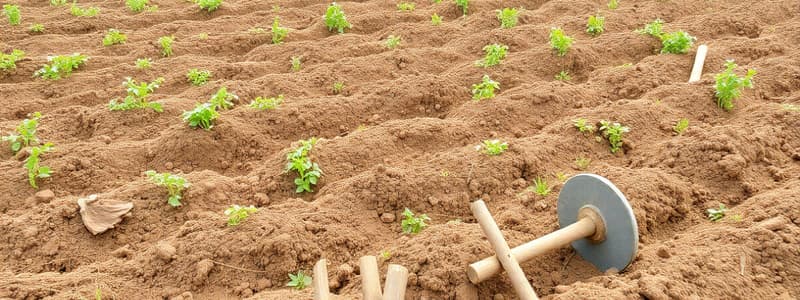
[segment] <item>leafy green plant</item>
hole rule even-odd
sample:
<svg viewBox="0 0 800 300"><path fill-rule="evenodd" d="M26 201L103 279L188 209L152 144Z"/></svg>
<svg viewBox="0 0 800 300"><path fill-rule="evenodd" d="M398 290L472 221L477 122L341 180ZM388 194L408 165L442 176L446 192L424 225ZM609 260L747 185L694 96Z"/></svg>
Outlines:
<svg viewBox="0 0 800 300"><path fill-rule="evenodd" d="M53 144L48 142L43 145L30 148L30 155L25 159L25 162L24 166L27 170L28 174L28 180L30 185L34 188L38 189L36 182L36 178L47 178L51 176L52 172L49 167L40 165L40 156L45 153L53 151Z"/></svg>
<svg viewBox="0 0 800 300"><path fill-rule="evenodd" d="M33 76L39 76L45 79L57 80L71 75L74 70L78 68L88 60L88 56L77 53L71 55L61 55L47 58L49 63L44 65L41 69L35 72Z"/></svg>
<svg viewBox="0 0 800 300"><path fill-rule="evenodd" d="M24 58L25 52L21 50L15 49L10 52L12 53L6 54L0 51L0 70L6 71L7 70L12 70L16 69L16 62Z"/></svg>
<svg viewBox="0 0 800 300"><path fill-rule="evenodd" d="M50 5L53 6L60 6L64 5L68 3L68 0L50 0Z"/></svg>
<svg viewBox="0 0 800 300"><path fill-rule="evenodd" d="M484 75L482 79L481 83L475 84L472 85L472 93L473 95L472 100L479 101L485 99L490 99L495 96L494 92L496 89L500 89L500 85L498 82L491 80L488 75Z"/></svg>
<svg viewBox="0 0 800 300"><path fill-rule="evenodd" d="M268 98L264 97L258 97L251 101L249 107L259 110L271 110L275 109L283 103L284 97L283 95L279 95L276 97L272 97Z"/></svg>
<svg viewBox="0 0 800 300"><path fill-rule="evenodd" d="M612 10L613 10L617 9L619 4L618 1L619 0L610 0L607 5L608 8Z"/></svg>
<svg viewBox="0 0 800 300"><path fill-rule="evenodd" d="M300 70L302 66L301 64L302 62L301 61L302 57L300 56L292 56L291 59L291 67L292 71L296 72Z"/></svg>
<svg viewBox="0 0 800 300"><path fill-rule="evenodd" d="M604 32L604 17L603 17L598 14L596 15L590 16L587 23L587 33L593 36L595 36L599 35Z"/></svg>
<svg viewBox="0 0 800 300"><path fill-rule="evenodd" d="M228 92L226 87L221 87L213 97L208 101L213 105L215 109L221 109L225 110L230 108L234 105L233 100L237 100L240 98L236 95Z"/></svg>
<svg viewBox="0 0 800 300"><path fill-rule="evenodd" d="M466 16L468 12L468 1L470 0L454 0L457 7L461 8L463 15Z"/></svg>
<svg viewBox="0 0 800 300"><path fill-rule="evenodd" d="M127 95L122 102L118 102L118 99L112 99L108 105L110 110L114 111L150 108L157 112L163 112L162 104L158 103L152 103L148 101L148 97L152 93L164 82L164 78L158 78L152 82L149 83L145 82L138 83L129 76L124 83L123 81L123 87L126 87Z"/></svg>
<svg viewBox="0 0 800 300"><path fill-rule="evenodd" d="M400 45L401 43L401 36L388 35L387 39L385 42L385 47L389 48L390 49L394 49Z"/></svg>
<svg viewBox="0 0 800 300"><path fill-rule="evenodd" d="M33 33L43 33L45 29L44 25L40 23L35 23L30 26L29 31Z"/></svg>
<svg viewBox="0 0 800 300"><path fill-rule="evenodd" d="M580 118L573 120L573 125L582 133L589 133L589 134L593 133L595 129L594 125L588 123L587 119L583 118Z"/></svg>
<svg viewBox="0 0 800 300"><path fill-rule="evenodd" d="M431 14L431 24L437 26L437 25L441 25L442 21L442 17L440 16L436 13L435 12L432 16Z"/></svg>
<svg viewBox="0 0 800 300"><path fill-rule="evenodd" d="M279 21L279 17L276 16L274 19L271 30L272 30L272 40L273 44L278 44L282 43L285 38L288 34L288 28L282 27L280 27Z"/></svg>
<svg viewBox="0 0 800 300"><path fill-rule="evenodd" d="M508 28L512 28L516 26L518 22L518 18L519 10L516 8L504 8L497 11L497 17L501 24L501 28L507 29Z"/></svg>
<svg viewBox="0 0 800 300"><path fill-rule="evenodd" d="M317 184L318 180L323 174L317 163L312 162L308 155L317 141L316 137L306 140L299 140L300 146L287 154L287 164L284 172L296 171L298 175L293 182L297 185L296 193L307 192L313 192L311 186Z"/></svg>
<svg viewBox="0 0 800 300"><path fill-rule="evenodd" d="M141 58L136 60L135 64L138 69L147 69L151 67L151 64L152 62L150 58Z"/></svg>
<svg viewBox="0 0 800 300"><path fill-rule="evenodd" d="M629 127L623 126L621 124L614 122L614 123L604 120L600 121L601 126L599 129L602 133L605 138L609 141L612 153L618 152L621 148L623 144L623 134L630 131Z"/></svg>
<svg viewBox="0 0 800 300"><path fill-rule="evenodd" d="M335 94L339 94L343 91L344 87L345 87L344 82L335 82L333 85L333 93Z"/></svg>
<svg viewBox="0 0 800 300"><path fill-rule="evenodd" d="M508 46L500 44L491 44L484 47L485 56L483 59L476 61L476 66L482 66L485 68L500 64L507 54Z"/></svg>
<svg viewBox="0 0 800 300"><path fill-rule="evenodd" d="M684 131L688 128L689 124L689 123L688 119L684 118L683 118L679 120L673 128L674 132L678 135L682 135Z"/></svg>
<svg viewBox="0 0 800 300"><path fill-rule="evenodd" d="M230 226L234 226L238 225L243 221L248 218L250 214L257 212L258 209L251 205L249 207L245 207L237 205L233 205L224 211L225 215L229 216L227 223Z"/></svg>
<svg viewBox="0 0 800 300"><path fill-rule="evenodd" d="M634 32L641 34L646 34L654 37L659 38L663 35L663 21L659 19L657 19L652 22L645 25L645 27L641 29L638 29Z"/></svg>
<svg viewBox="0 0 800 300"><path fill-rule="evenodd" d="M190 187L192 185L186 179L178 175L167 173L158 173L152 170L149 170L144 173L150 181L158 186L165 187L167 190L169 195L168 200L168 204L173 207L177 207L183 205L180 201L182 198L182 191Z"/></svg>
<svg viewBox="0 0 800 300"><path fill-rule="evenodd" d="M301 290L312 284L312 277L308 275L305 275L302 271L298 271L297 275L289 273L290 280L287 284L288 287L292 287L298 290Z"/></svg>
<svg viewBox="0 0 800 300"><path fill-rule="evenodd" d="M175 39L174 36L170 35L172 36L163 36L158 39L158 43L160 44L162 51L161 51L163 56L166 57L172 56L173 52L172 47L172 45Z"/></svg>
<svg viewBox="0 0 800 300"><path fill-rule="evenodd" d="M678 31L674 32L668 33L661 36L662 46L661 53L683 54L687 53L694 43L696 38L683 31Z"/></svg>
<svg viewBox="0 0 800 300"><path fill-rule="evenodd" d="M411 2L401 2L397 4L397 8L399 11L408 12L413 11L415 8L415 4Z"/></svg>
<svg viewBox="0 0 800 300"><path fill-rule="evenodd" d="M213 126L213 121L217 119L219 115L214 105L210 103L203 103L201 104L197 104L193 110L189 111L184 111L182 115L184 122L188 123L191 128L199 127L209 131Z"/></svg>
<svg viewBox="0 0 800 300"><path fill-rule="evenodd" d="M567 71L563 70L556 74L554 78L557 80L562 81L570 81L571 79L571 77Z"/></svg>
<svg viewBox="0 0 800 300"><path fill-rule="evenodd" d="M432 220L426 214L422 214L417 217L410 209L406 208L403 213L405 219L401 221L401 226L404 233L409 234L416 234L422 231L425 227L429 226L424 222Z"/></svg>
<svg viewBox="0 0 800 300"><path fill-rule="evenodd" d="M3 14L6 15L9 21L10 25L14 26L20 24L21 19L19 6L17 5L5 4L3 6Z"/></svg>
<svg viewBox="0 0 800 300"><path fill-rule="evenodd" d="M335 28L340 34L344 33L345 29L353 28L352 26L347 20L344 12L341 6L334 2L327 8L326 13L323 17L325 23L329 31L333 31Z"/></svg>
<svg viewBox="0 0 800 300"><path fill-rule="evenodd" d="M725 217L726 213L727 213L728 209L724 204L720 204L718 208L713 208L707 209L707 211L708 217L710 221L715 222L720 220Z"/></svg>
<svg viewBox="0 0 800 300"><path fill-rule="evenodd" d="M203 85L207 83L209 78L213 75L210 71L206 70L200 70L196 68L188 70L187 76L188 80L192 85L199 86Z"/></svg>
<svg viewBox="0 0 800 300"><path fill-rule="evenodd" d="M741 97L741 91L743 87L753 88L753 78L756 74L756 70L752 69L749 69L744 77L740 77L735 74L734 70L737 66L733 60L728 60L725 64L726 70L721 73L715 75L715 85L717 102L718 106L727 111L733 110L733 100Z"/></svg>
<svg viewBox="0 0 800 300"><path fill-rule="evenodd" d="M586 170L591 162L591 159L583 157L579 157L575 159L575 164L579 170Z"/></svg>
<svg viewBox="0 0 800 300"><path fill-rule="evenodd" d="M127 40L127 36L116 29L109 29L105 36L104 37L102 42L104 46L109 46L117 44L124 44Z"/></svg>
<svg viewBox="0 0 800 300"><path fill-rule="evenodd" d="M496 156L501 154L508 149L508 143L502 142L497 139L492 140L484 140L481 145L478 146L478 149L482 149L482 153L492 156Z"/></svg>
<svg viewBox="0 0 800 300"><path fill-rule="evenodd" d="M558 56L562 56L566 55L570 48L574 40L572 37L566 36L561 28L552 28L549 35L550 43L551 47L557 52Z"/></svg>
<svg viewBox="0 0 800 300"><path fill-rule="evenodd" d="M157 10L157 6L150 6L149 4L149 0L126 0L126 6L133 12L138 13L146 10L149 11L153 11Z"/></svg>
<svg viewBox="0 0 800 300"><path fill-rule="evenodd" d="M540 177L538 177L533 181L534 185L534 193L541 196L546 196L550 193L551 189L548 184L546 180Z"/></svg>
<svg viewBox="0 0 800 300"><path fill-rule="evenodd" d="M93 17L99 14L100 10L99 8L95 7L82 8L78 6L77 6L76 2L73 2L70 8L70 12L73 16L80 17Z"/></svg>
<svg viewBox="0 0 800 300"><path fill-rule="evenodd" d="M41 112L34 112L29 119L27 118L22 121L16 128L16 132L2 137L2 141L10 142L11 150L15 153L25 147L27 147L33 144L38 144L39 140L36 136L37 126L38 128L38 122L41 117Z"/></svg>
<svg viewBox="0 0 800 300"><path fill-rule="evenodd" d="M222 4L223 0L196 0L197 5L202 9L200 10L207 10L208 12L212 12L218 9Z"/></svg>

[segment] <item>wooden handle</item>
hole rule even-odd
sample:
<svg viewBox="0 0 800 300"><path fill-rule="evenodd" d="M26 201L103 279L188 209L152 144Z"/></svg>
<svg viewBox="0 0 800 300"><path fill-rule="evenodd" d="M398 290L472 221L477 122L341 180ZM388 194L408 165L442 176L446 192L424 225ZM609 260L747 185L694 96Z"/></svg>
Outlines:
<svg viewBox="0 0 800 300"><path fill-rule="evenodd" d="M320 259L315 265L313 270L313 274L312 285L314 288L314 300L329 300L330 298L328 277L327 268L327 263L326 259Z"/></svg>
<svg viewBox="0 0 800 300"><path fill-rule="evenodd" d="M385 287L383 296L383 300L405 300L405 294L408 278L408 271L405 267L398 265L390 264L388 268L386 279Z"/></svg>
<svg viewBox="0 0 800 300"><path fill-rule="evenodd" d="M526 277L522 269L513 255L502 233L492 217L488 209L482 200L477 200L470 205L472 211L489 242L495 250L496 256L502 266L506 271L518 296L523 300L536 300L538 297Z"/></svg>
<svg viewBox="0 0 800 300"><path fill-rule="evenodd" d="M691 83L699 81L702 74L705 59L707 55L708 49L708 45L700 45L698 48L690 78L688 82Z"/></svg>
<svg viewBox="0 0 800 300"><path fill-rule="evenodd" d="M382 297L380 283L380 279L376 256L364 256L359 259L360 273L362 280L362 291L364 300L381 300Z"/></svg>

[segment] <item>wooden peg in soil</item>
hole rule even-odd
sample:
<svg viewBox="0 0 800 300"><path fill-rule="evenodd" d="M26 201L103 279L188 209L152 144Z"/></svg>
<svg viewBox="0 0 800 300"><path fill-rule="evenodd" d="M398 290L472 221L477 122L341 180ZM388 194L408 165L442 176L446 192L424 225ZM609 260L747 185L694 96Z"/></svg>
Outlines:
<svg viewBox="0 0 800 300"><path fill-rule="evenodd" d="M532 300L539 299L526 277L521 267L513 255L506 241L484 202L481 200L477 200L470 205L472 211L489 242L495 250L496 258L509 275L513 286L518 296L523 300Z"/></svg>
<svg viewBox="0 0 800 300"><path fill-rule="evenodd" d="M314 288L314 300L331 300L329 289L328 275L327 268L327 259L321 259L314 265L313 272L312 285Z"/></svg>
<svg viewBox="0 0 800 300"><path fill-rule="evenodd" d="M375 256L362 256L359 261L360 272L362 280L362 291L364 300L381 300L382 298L377 260Z"/></svg>
<svg viewBox="0 0 800 300"><path fill-rule="evenodd" d="M698 82L702 74L705 59L707 55L708 49L708 45L700 45L697 50L697 51L692 71L691 72L690 78L688 82L691 83Z"/></svg>
<svg viewBox="0 0 800 300"><path fill-rule="evenodd" d="M383 297L383 300L405 300L405 294L408 278L408 271L405 267L398 265L394 264L390 264L388 267Z"/></svg>

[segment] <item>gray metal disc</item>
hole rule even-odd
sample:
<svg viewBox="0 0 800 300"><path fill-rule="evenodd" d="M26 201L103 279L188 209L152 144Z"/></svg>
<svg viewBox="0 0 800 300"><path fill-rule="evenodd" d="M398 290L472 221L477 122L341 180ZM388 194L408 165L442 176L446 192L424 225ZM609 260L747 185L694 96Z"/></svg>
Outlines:
<svg viewBox="0 0 800 300"><path fill-rule="evenodd" d="M622 272L634 259L638 250L638 234L637 223L631 207L623 194L606 178L593 174L579 174L568 179L562 188L558 197L557 210L559 221L559 226L563 228L577 221L579 210L585 206L593 206L601 216L606 226L605 241L595 243L585 238L572 243L573 248L586 260L590 262L603 272L613 268Z"/></svg>

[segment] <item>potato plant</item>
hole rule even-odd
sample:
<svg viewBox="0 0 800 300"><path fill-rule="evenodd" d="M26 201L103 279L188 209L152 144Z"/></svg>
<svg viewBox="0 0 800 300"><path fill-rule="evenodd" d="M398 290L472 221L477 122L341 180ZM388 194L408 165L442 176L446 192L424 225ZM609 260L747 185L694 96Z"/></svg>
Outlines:
<svg viewBox="0 0 800 300"><path fill-rule="evenodd" d="M604 31L604 17L598 14L596 15L590 16L587 23L587 33L593 36L597 36L603 33Z"/></svg>
<svg viewBox="0 0 800 300"><path fill-rule="evenodd" d="M707 211L708 217L710 221L715 222L720 220L724 218L728 210L728 209L724 204L720 204L718 208L713 208L707 209Z"/></svg>
<svg viewBox="0 0 800 300"><path fill-rule="evenodd" d="M516 26L518 22L518 18L519 10L516 8L504 8L497 11L497 17L501 24L501 28L507 29L512 28Z"/></svg>
<svg viewBox="0 0 800 300"><path fill-rule="evenodd" d="M283 103L284 97L283 95L279 95L276 97L268 97L270 98L262 97L258 97L251 101L249 107L259 110L271 110L275 109Z"/></svg>
<svg viewBox="0 0 800 300"><path fill-rule="evenodd" d="M497 139L493 140L485 140L476 148L481 149L481 152L490 156L497 156L505 152L508 148L508 142L503 142Z"/></svg>
<svg viewBox="0 0 800 300"><path fill-rule="evenodd" d="M727 111L733 110L733 100L738 99L741 95L741 91L743 87L753 88L753 78L756 74L756 70L752 69L749 69L744 77L740 77L734 73L734 70L737 66L733 60L728 60L725 64L725 71L715 75L715 93L718 106Z"/></svg>
<svg viewBox="0 0 800 300"><path fill-rule="evenodd" d="M649 35L659 39L662 43L661 53L684 54L691 48L696 38L683 31L679 31L668 33L663 32L663 20L657 19L652 22L647 24L646 24L644 28L636 30L637 33Z"/></svg>
<svg viewBox="0 0 800 300"><path fill-rule="evenodd" d="M53 151L53 144L48 142L40 146L32 147L29 155L25 160L24 166L27 170L29 184L34 188L38 189L36 182L36 178L47 178L51 176L52 172L49 167L40 165L41 160L40 155Z"/></svg>
<svg viewBox="0 0 800 300"><path fill-rule="evenodd" d="M441 25L442 21L443 21L441 16L440 16L436 13L435 13L431 15L431 24L435 26Z"/></svg>
<svg viewBox="0 0 800 300"><path fill-rule="evenodd" d="M169 195L168 200L168 204L173 207L181 206L182 194L183 191L191 186L190 182L178 175L167 173L158 173L152 170L149 170L144 173L150 181L158 186L165 187L167 190Z"/></svg>
<svg viewBox="0 0 800 300"><path fill-rule="evenodd" d="M102 42L104 46L109 46L117 44L124 44L127 40L127 36L116 29L109 29L105 36L104 37Z"/></svg>
<svg viewBox="0 0 800 300"><path fill-rule="evenodd" d="M224 215L229 216L227 223L230 226L236 226L249 217L249 215L255 213L258 209L251 205L249 207L245 207L237 205L233 205L224 211Z"/></svg>
<svg viewBox="0 0 800 300"><path fill-rule="evenodd" d="M548 184L546 180L540 177L537 177L537 178L533 180L534 186L533 190L535 194L542 196L546 196L550 193L551 189Z"/></svg>
<svg viewBox="0 0 800 300"><path fill-rule="evenodd" d="M221 87L213 97L208 101L213 105L215 109L220 109L225 110L230 108L234 105L233 100L237 100L240 98L236 95L228 92L226 87Z"/></svg>
<svg viewBox="0 0 800 300"><path fill-rule="evenodd" d="M344 82L340 82L335 82L332 89L333 93L337 95L340 94L343 90L345 86Z"/></svg>
<svg viewBox="0 0 800 300"><path fill-rule="evenodd" d="M495 94L495 90L499 90L501 85L497 82L491 79L488 75L484 75L481 82L477 84L473 84L472 87L473 100L477 101L494 98Z"/></svg>
<svg viewBox="0 0 800 300"><path fill-rule="evenodd" d="M71 15L78 17L93 17L98 15L100 11L100 9L96 7L80 8L82 7L77 6L76 2L73 2L70 8L70 11Z"/></svg>
<svg viewBox="0 0 800 300"><path fill-rule="evenodd" d="M46 64L39 70L34 73L34 76L39 76L46 79L56 80L70 76L74 70L75 70L85 63L90 57L76 53L72 55L63 55L48 57L48 64Z"/></svg>
<svg viewBox="0 0 800 300"><path fill-rule="evenodd" d="M196 0L197 5L202 9L200 10L207 10L207 12L212 12L216 10L222 5L223 1L224 0Z"/></svg>
<svg viewBox="0 0 800 300"><path fill-rule="evenodd" d="M153 11L157 10L157 6L150 6L149 0L126 0L125 2L127 7L132 11L132 12L137 13L145 11Z"/></svg>
<svg viewBox="0 0 800 300"><path fill-rule="evenodd" d="M562 29L557 27L555 28L551 28L549 36L550 42L551 47L555 50L558 56L562 56L566 55L570 48L574 40L574 38L565 35Z"/></svg>
<svg viewBox="0 0 800 300"><path fill-rule="evenodd" d="M172 45L175 39L174 36L170 35L172 36L163 36L158 39L158 43L160 44L161 48L161 52L163 57L167 57L172 56L173 52L172 47Z"/></svg>
<svg viewBox="0 0 800 300"><path fill-rule="evenodd" d="M203 103L201 104L197 104L193 110L189 111L184 111L182 115L184 122L188 124L191 128L195 128L200 127L207 131L211 129L215 120L219 117L219 113L216 110L216 106L210 103Z"/></svg>
<svg viewBox="0 0 800 300"><path fill-rule="evenodd" d="M595 131L595 127L586 120L588 119L583 118L579 118L574 120L573 121L573 125L582 133L587 133L591 134Z"/></svg>
<svg viewBox="0 0 800 300"><path fill-rule="evenodd" d="M313 280L311 276L304 274L301 270L296 274L288 274L290 280L287 284L287 287L291 287L298 290L302 290L311 285Z"/></svg>
<svg viewBox="0 0 800 300"><path fill-rule="evenodd" d="M292 56L290 61L291 63L291 70L295 72L300 71L302 66L302 62L301 61L302 57L300 56Z"/></svg>
<svg viewBox="0 0 800 300"><path fill-rule="evenodd" d="M617 9L619 4L618 1L619 0L610 0L607 5L608 8L612 10L613 10Z"/></svg>
<svg viewBox="0 0 800 300"><path fill-rule="evenodd" d="M59 6L66 5L68 2L68 0L50 0L50 5L53 6Z"/></svg>
<svg viewBox="0 0 800 300"><path fill-rule="evenodd" d="M500 64L502 60L506 57L508 46L500 44L492 44L484 47L485 57L482 59L477 61L476 64L478 66L482 66L486 68Z"/></svg>
<svg viewBox="0 0 800 300"><path fill-rule="evenodd" d="M459 7L462 11L463 15L466 16L468 12L468 5L469 0L454 0L455 3L457 7Z"/></svg>
<svg viewBox="0 0 800 300"><path fill-rule="evenodd" d="M287 154L287 164L285 170L286 173L293 171L297 172L297 176L294 180L296 187L296 193L309 192L313 192L312 185L316 185L319 179L323 174L317 163L312 162L309 156L309 153L317 142L317 138L310 138L312 139L298 141L301 145Z"/></svg>
<svg viewBox="0 0 800 300"><path fill-rule="evenodd" d="M18 5L4 4L3 7L3 14L8 18L10 25L14 26L19 25L21 21L20 10Z"/></svg>
<svg viewBox="0 0 800 300"><path fill-rule="evenodd" d="M272 32L272 40L273 44L278 44L282 43L285 38L288 34L288 28L282 27L280 27L279 21L279 17L276 16L274 19L271 30Z"/></svg>
<svg viewBox="0 0 800 300"><path fill-rule="evenodd" d="M24 119L16 128L16 132L2 137L2 141L9 142L12 152L16 153L23 148L39 143L39 139L36 136L36 132L41 115L40 111L32 113L30 118Z"/></svg>
<svg viewBox="0 0 800 300"><path fill-rule="evenodd" d="M397 9L400 11L405 12L409 12L414 10L415 8L415 4L411 2L401 2L397 4Z"/></svg>
<svg viewBox="0 0 800 300"><path fill-rule="evenodd" d="M187 73L187 78L190 83L195 86L201 86L207 83L209 79L213 75L210 71L206 70L201 70L196 68L192 68Z"/></svg>
<svg viewBox="0 0 800 300"><path fill-rule="evenodd" d="M614 153L618 152L621 148L623 144L623 134L629 132L630 128L615 122L610 122L605 120L601 120L600 123L601 125L599 129L604 137L609 141L610 145L611 152Z"/></svg>
<svg viewBox="0 0 800 300"><path fill-rule="evenodd" d="M394 49L398 47L401 43L401 36L388 35L387 39L384 44L386 48L390 49Z"/></svg>
<svg viewBox="0 0 800 300"><path fill-rule="evenodd" d="M420 232L429 225L424 222L432 220L426 214L422 214L417 217L410 209L406 208L403 213L404 218L401 222L403 233L408 234L416 234Z"/></svg>
<svg viewBox="0 0 800 300"><path fill-rule="evenodd" d="M15 49L8 54L0 52L0 70L4 71L16 69L16 62L24 58L25 52L21 50Z"/></svg>
<svg viewBox="0 0 800 300"><path fill-rule="evenodd" d="M337 30L339 34L344 33L345 29L353 28L352 26L347 20L344 12L339 4L333 2L327 9L325 14L323 17L325 23L329 31Z"/></svg>
<svg viewBox="0 0 800 300"><path fill-rule="evenodd" d="M122 102L118 102L118 99L112 99L108 104L110 111L120 111L138 109L145 109L150 108L157 112L163 112L162 104L149 102L148 97L152 93L164 82L164 78L158 78L152 82L149 83L145 82L138 83L129 76L124 83L123 81L123 87L126 87L127 95Z"/></svg>
<svg viewBox="0 0 800 300"><path fill-rule="evenodd" d="M673 128L673 132L674 131L676 135L682 135L684 131L688 128L689 124L689 123L688 119L684 118L683 118L679 120Z"/></svg>
<svg viewBox="0 0 800 300"><path fill-rule="evenodd" d="M136 60L135 65L137 68L138 69L143 70L148 69L151 67L152 61L150 58L141 58Z"/></svg>
<svg viewBox="0 0 800 300"><path fill-rule="evenodd" d="M591 163L591 159L583 157L578 157L577 159L576 157L575 163L576 167L580 170L586 170L590 164Z"/></svg>
<svg viewBox="0 0 800 300"><path fill-rule="evenodd" d="M42 33L45 31L45 27L43 24L39 23L35 23L30 26L29 31L32 33Z"/></svg>
<svg viewBox="0 0 800 300"><path fill-rule="evenodd" d="M570 81L571 79L571 77L567 71L563 70L556 74L554 78L559 81Z"/></svg>

